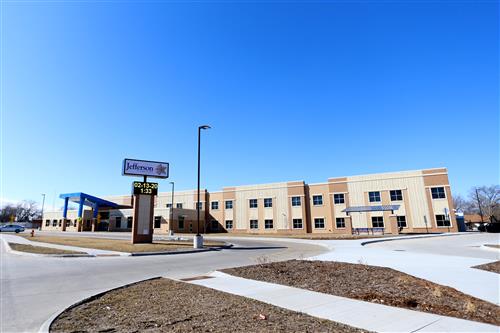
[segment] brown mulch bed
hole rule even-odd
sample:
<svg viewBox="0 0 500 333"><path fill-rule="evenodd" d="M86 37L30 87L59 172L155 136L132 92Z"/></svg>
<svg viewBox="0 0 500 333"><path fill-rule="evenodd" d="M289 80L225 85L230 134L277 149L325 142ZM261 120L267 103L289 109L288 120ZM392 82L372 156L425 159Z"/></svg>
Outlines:
<svg viewBox="0 0 500 333"><path fill-rule="evenodd" d="M500 261L496 261L496 262L489 263L481 265L475 266L472 267L474 268L480 269L484 270L497 273L500 274Z"/></svg>
<svg viewBox="0 0 500 333"><path fill-rule="evenodd" d="M280 284L350 298L447 316L493 324L500 325L500 307L496 305L465 294L453 288L441 285L400 272L389 268L337 262L291 260L282 262L270 263L222 270L226 273L245 278Z"/></svg>
<svg viewBox="0 0 500 333"><path fill-rule="evenodd" d="M350 333L367 331L273 306L268 304L238 296L191 284L161 278L143 282L124 288L109 292L98 298L65 311L51 325L50 332L229 332L337 332ZM260 318L261 313L266 319Z"/></svg>
<svg viewBox="0 0 500 333"><path fill-rule="evenodd" d="M74 254L87 254L83 252L74 251L59 249L45 247L29 245L26 244L12 243L9 242L9 246L10 246L12 250L23 252L39 254Z"/></svg>

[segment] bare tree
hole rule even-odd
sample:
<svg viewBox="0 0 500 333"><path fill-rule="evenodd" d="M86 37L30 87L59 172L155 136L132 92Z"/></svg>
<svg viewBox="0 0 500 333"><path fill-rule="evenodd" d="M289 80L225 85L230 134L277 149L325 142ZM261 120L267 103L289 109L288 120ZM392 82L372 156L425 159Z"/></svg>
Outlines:
<svg viewBox="0 0 500 333"><path fill-rule="evenodd" d="M32 220L32 219L40 216L40 211L37 206L36 202L31 200L25 200L23 201L17 205L17 210L16 221L21 222L28 222Z"/></svg>
<svg viewBox="0 0 500 333"><path fill-rule="evenodd" d="M13 221L16 219L17 213L17 207L11 204L8 204L6 205L0 209L0 222L8 222Z"/></svg>
<svg viewBox="0 0 500 333"><path fill-rule="evenodd" d="M478 212L475 208L475 203L470 200L463 197L459 194L453 196L453 200L454 208L458 211L462 212L465 214L473 214Z"/></svg>
<svg viewBox="0 0 500 333"><path fill-rule="evenodd" d="M485 217L485 221L493 218L500 221L500 185L492 185L490 186L483 186L471 189L469 196L471 202L473 202L475 212L479 212L481 210L484 217Z"/></svg>

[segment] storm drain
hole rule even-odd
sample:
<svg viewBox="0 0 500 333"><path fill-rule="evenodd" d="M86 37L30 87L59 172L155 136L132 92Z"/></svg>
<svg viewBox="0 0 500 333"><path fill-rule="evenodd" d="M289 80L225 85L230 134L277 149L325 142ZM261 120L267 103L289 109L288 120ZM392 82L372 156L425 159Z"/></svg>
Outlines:
<svg viewBox="0 0 500 333"><path fill-rule="evenodd" d="M212 278L215 278L212 276L195 276L197 277L184 278L179 280L186 282L200 280Z"/></svg>

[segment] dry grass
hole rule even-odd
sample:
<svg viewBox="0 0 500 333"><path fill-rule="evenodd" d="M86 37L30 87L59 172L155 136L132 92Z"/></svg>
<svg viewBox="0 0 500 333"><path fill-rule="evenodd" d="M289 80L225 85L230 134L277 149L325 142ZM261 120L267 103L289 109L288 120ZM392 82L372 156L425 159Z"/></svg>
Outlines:
<svg viewBox="0 0 500 333"><path fill-rule="evenodd" d="M291 260L222 270L227 273L245 278L286 285L298 288L371 302L465 319L500 325L500 307L496 305L465 294L455 289L412 276L389 268L336 262L308 261Z"/></svg>
<svg viewBox="0 0 500 333"><path fill-rule="evenodd" d="M473 268L481 269L483 270L492 272L500 274L500 261L495 261L497 262L493 262L481 265L475 266L471 267Z"/></svg>
<svg viewBox="0 0 500 333"><path fill-rule="evenodd" d="M23 252L39 254L87 254L83 252L82 252L66 250L44 247L28 245L24 244L12 243L9 242L9 246L10 246L12 250Z"/></svg>
<svg viewBox="0 0 500 333"><path fill-rule="evenodd" d="M87 248L113 251L134 253L139 252L153 252L176 251L190 249L192 248L192 241L155 241L150 244L132 244L129 240L107 239L103 238L81 237L48 236L34 236L36 237L23 236L31 241L80 247ZM224 243L211 241L212 242L205 242L205 247L222 246Z"/></svg>
<svg viewBox="0 0 500 333"><path fill-rule="evenodd" d="M354 333L366 331L345 325L277 307L254 300L191 284L165 279L155 279L106 293L102 296L63 312L51 325L50 332L214 332L229 333L236 332L255 333L278 332L321 332Z"/></svg>

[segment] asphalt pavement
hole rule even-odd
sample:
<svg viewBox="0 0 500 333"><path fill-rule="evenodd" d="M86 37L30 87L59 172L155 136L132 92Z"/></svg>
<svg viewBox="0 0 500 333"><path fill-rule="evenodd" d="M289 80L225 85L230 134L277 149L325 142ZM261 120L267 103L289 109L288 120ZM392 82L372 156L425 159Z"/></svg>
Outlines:
<svg viewBox="0 0 500 333"><path fill-rule="evenodd" d="M254 264L261 260L282 260L307 257L325 252L325 247L309 244L268 240L249 239L233 239L234 248L198 253L169 255L165 256L133 257L71 258L38 257L18 255L7 253L2 240L0 256L1 290L0 332L35 332L52 315L85 298L122 285L158 276L181 278L203 275L218 269ZM125 238L131 235L126 233L111 233L101 234L97 233L91 236L100 237ZM64 236L76 236L65 232Z"/></svg>

